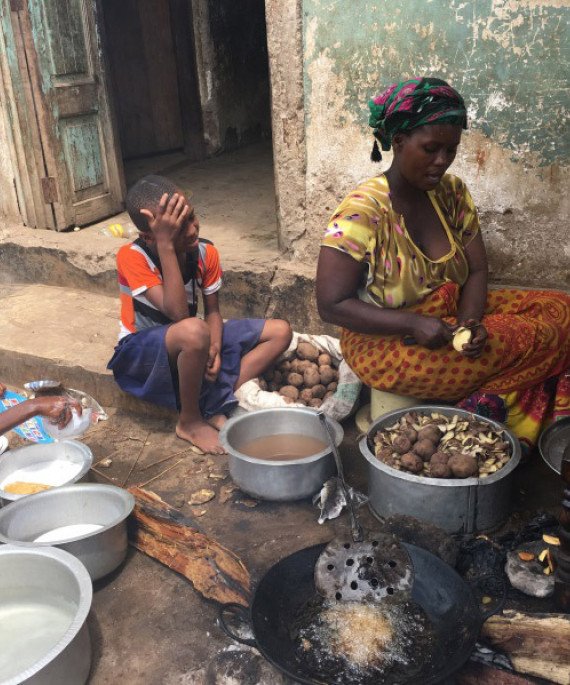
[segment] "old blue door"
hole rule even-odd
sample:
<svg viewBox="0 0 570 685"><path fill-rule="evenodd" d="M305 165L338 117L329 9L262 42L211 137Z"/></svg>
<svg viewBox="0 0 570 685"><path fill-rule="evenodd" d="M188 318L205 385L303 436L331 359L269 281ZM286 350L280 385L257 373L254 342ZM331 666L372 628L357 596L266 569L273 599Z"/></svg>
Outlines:
<svg viewBox="0 0 570 685"><path fill-rule="evenodd" d="M123 205L124 187L120 154L109 106L109 99L101 48L96 0L0 0L0 7L6 58L11 83L9 109L19 179L16 184L25 222L31 225L59 230L96 221L120 211Z"/></svg>

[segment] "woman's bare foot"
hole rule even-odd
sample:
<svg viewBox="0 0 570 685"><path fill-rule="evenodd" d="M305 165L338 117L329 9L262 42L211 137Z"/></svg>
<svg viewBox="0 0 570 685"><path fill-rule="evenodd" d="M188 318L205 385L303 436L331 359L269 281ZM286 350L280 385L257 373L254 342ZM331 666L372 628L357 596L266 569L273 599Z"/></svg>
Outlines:
<svg viewBox="0 0 570 685"><path fill-rule="evenodd" d="M218 430L221 430L222 426L225 424L228 419L224 414L217 414L219 415L214 415L208 418L207 421L209 424Z"/></svg>
<svg viewBox="0 0 570 685"><path fill-rule="evenodd" d="M176 433L178 437L187 441L200 448L205 452L212 454L224 454L226 453L219 441L218 431L210 425L204 419L196 422L186 424L178 423L176 427Z"/></svg>

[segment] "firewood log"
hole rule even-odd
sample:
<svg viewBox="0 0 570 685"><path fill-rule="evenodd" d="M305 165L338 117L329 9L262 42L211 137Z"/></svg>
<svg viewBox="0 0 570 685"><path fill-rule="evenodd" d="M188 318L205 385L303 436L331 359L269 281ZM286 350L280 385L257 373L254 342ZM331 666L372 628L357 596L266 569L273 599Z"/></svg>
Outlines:
<svg viewBox="0 0 570 685"><path fill-rule="evenodd" d="M563 685L570 685L570 615L557 613L533 614L508 610L502 615L491 616L483 625L482 636L508 655L515 669L519 673L535 676Z"/></svg>
<svg viewBox="0 0 570 685"><path fill-rule="evenodd" d="M248 607L250 599L250 577L246 568L237 555L206 535L193 520L183 516L180 512L170 506L154 493L134 486L127 488L135 498L136 502L129 526L129 541L137 549L157 560L186 577L203 596L221 603L235 602Z"/></svg>

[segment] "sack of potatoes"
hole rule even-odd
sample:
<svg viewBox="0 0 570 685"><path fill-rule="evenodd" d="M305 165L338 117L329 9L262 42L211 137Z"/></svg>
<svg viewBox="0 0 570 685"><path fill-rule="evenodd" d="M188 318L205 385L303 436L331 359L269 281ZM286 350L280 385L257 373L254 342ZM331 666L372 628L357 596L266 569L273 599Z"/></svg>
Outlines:
<svg viewBox="0 0 570 685"><path fill-rule="evenodd" d="M235 392L241 410L249 411L285 407L308 407L322 410L327 416L341 422L357 410L362 383L343 359L339 340L333 336L294 332L289 347L266 373L241 385Z"/></svg>
<svg viewBox="0 0 570 685"><path fill-rule="evenodd" d="M277 393L283 397L286 403L317 408L321 406L323 402L334 394L338 386L338 361L329 354L321 351L310 342L299 342L292 356L277 362L275 366L266 371L259 380L259 384L262 390Z"/></svg>

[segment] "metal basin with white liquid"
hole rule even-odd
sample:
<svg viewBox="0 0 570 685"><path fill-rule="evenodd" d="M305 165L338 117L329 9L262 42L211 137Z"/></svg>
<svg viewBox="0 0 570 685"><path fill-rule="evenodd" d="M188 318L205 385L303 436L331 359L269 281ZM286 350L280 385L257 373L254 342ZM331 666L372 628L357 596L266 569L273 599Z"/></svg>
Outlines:
<svg viewBox="0 0 570 685"><path fill-rule="evenodd" d="M66 552L54 548L26 549L10 545L0 546L0 682L4 685L61 685L81 685L87 681L91 664L91 644L86 622L92 599L92 582L83 564Z"/></svg>
<svg viewBox="0 0 570 685"><path fill-rule="evenodd" d="M96 580L115 570L125 559L128 546L126 521L134 506L134 498L128 491L112 485L92 484L74 484L39 493L12 503L0 510L0 542L15 544L30 548L53 546L63 549L77 557L86 567L92 579Z"/></svg>

